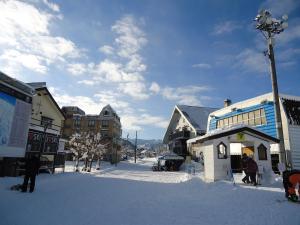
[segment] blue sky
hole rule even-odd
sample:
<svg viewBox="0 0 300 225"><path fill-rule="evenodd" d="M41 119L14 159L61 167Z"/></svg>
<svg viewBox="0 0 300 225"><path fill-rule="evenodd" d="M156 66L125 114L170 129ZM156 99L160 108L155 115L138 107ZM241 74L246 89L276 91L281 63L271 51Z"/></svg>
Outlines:
<svg viewBox="0 0 300 225"><path fill-rule="evenodd" d="M289 27L281 34L276 37L275 49L279 89L283 93L300 96L300 2L296 0L260 1L218 1L214 0L202 1L167 0L159 1L147 0L109 1L39 0L17 1L0 1L0 70L9 75L25 82L45 81L54 97L60 106L76 105L89 114L98 114L103 106L110 103L122 119L123 137L129 133L133 138L136 129L140 138L162 138L175 104L182 104L213 107L222 107L224 98L229 98L234 102L257 96L271 91L268 60L262 53L267 47L262 35L255 29L253 20L260 9L265 8L270 10L275 17L281 17L284 13L289 15Z"/></svg>

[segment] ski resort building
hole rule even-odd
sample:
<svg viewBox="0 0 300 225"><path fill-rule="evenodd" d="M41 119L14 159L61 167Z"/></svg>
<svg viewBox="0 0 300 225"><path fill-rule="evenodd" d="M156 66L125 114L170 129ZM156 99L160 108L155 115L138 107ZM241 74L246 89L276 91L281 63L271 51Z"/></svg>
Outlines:
<svg viewBox="0 0 300 225"><path fill-rule="evenodd" d="M277 139L277 132L275 124L275 115L273 97L272 93L268 93L263 95L240 102L231 105L229 100L227 106L223 108L210 113L207 125L207 131L211 132L223 129L227 129L238 124L243 124L254 128L259 131L264 133L269 136ZM284 138L284 145L288 161L294 169L300 169L300 97L280 94L280 111L282 122ZM240 170L241 153L246 153L252 155L259 150L250 143L244 142L242 143L237 143L231 144L231 166L233 170ZM273 171L277 171L277 165L279 161L279 145L275 143L272 143L270 150Z"/></svg>
<svg viewBox="0 0 300 225"><path fill-rule="evenodd" d="M169 150L181 156L194 155L195 157L196 152L188 152L186 142L188 139L192 138L206 134L207 123L207 119L210 113L216 110L216 108L202 107L182 105L176 105L173 111L170 121L163 139L163 143L168 145Z"/></svg>

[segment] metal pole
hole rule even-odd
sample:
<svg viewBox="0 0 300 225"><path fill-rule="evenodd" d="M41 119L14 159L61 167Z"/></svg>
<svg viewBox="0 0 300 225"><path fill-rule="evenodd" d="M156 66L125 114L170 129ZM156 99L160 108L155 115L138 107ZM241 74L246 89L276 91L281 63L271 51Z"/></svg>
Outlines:
<svg viewBox="0 0 300 225"><path fill-rule="evenodd" d="M135 162L136 164L136 160L137 146L137 132L136 130L136 134L135 145Z"/></svg>
<svg viewBox="0 0 300 225"><path fill-rule="evenodd" d="M275 124L277 132L277 136L280 141L279 144L279 157L280 163L287 164L286 155L284 144L284 139L282 127L282 123L280 109L280 104L279 99L278 88L276 70L274 53L271 35L271 33L269 30L268 35L268 46L269 54L270 66L272 85L274 103L275 115L275 120L276 124Z"/></svg>

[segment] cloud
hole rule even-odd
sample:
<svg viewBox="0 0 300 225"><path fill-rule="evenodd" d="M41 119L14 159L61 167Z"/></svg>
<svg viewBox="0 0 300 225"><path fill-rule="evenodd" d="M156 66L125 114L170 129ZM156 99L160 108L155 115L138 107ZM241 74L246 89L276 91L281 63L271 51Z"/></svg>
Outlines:
<svg viewBox="0 0 300 225"><path fill-rule="evenodd" d="M59 6L57 4L49 2L48 0L43 0L43 3L52 10L56 12L59 12L60 10Z"/></svg>
<svg viewBox="0 0 300 225"><path fill-rule="evenodd" d="M138 130L136 131L142 130L142 127L145 126L152 126L160 128L166 128L168 125L169 121L162 117L158 116L153 116L149 114L143 114L138 116L132 115L125 115L121 117L121 123L124 124L124 128L127 130Z"/></svg>
<svg viewBox="0 0 300 225"><path fill-rule="evenodd" d="M212 33L215 35L219 35L228 33L232 33L234 30L241 29L242 27L242 25L234 21L224 21L226 22L222 22L216 25L215 25L214 29Z"/></svg>
<svg viewBox="0 0 300 225"><path fill-rule="evenodd" d="M51 64L62 63L66 62L69 58L77 58L81 56L81 50L71 41L62 37L52 35L49 29L50 24L59 17L40 10L33 5L25 2L17 1L0 1L0 11L1 15L0 20L0 25L1 29L0 36L0 55L1 59L0 64L5 66L8 55L18 55L22 57L22 61L15 59L13 62L15 66L15 72L20 72L24 67L38 73L45 73ZM4 66L4 70L9 69ZM47 0L46 2L50 4Z"/></svg>
<svg viewBox="0 0 300 225"><path fill-rule="evenodd" d="M137 100L144 100L149 98L149 94L147 91L146 85L144 83L140 82L129 82L125 83L121 83L119 86L119 90Z"/></svg>
<svg viewBox="0 0 300 225"><path fill-rule="evenodd" d="M88 74L90 78L79 81L79 83L89 85L96 85L104 83L109 83L116 86L116 89L129 96L137 100L143 100L149 98L150 94L147 89L144 74L148 66L143 62L143 58L139 52L145 45L147 41L145 33L139 27L140 22L131 15L127 15L116 21L114 25L112 25L111 29L116 36L113 46L107 45L102 46L99 50L106 54L106 58L98 63L90 63L89 66L81 63L70 64L68 70L71 74L76 75Z"/></svg>
<svg viewBox="0 0 300 225"><path fill-rule="evenodd" d="M244 49L242 52L235 57L236 63L235 61L234 67L237 68L238 68L244 72L249 72L264 73L268 73L269 66L268 65L267 59L262 52L251 50L253 49Z"/></svg>
<svg viewBox="0 0 300 225"><path fill-rule="evenodd" d="M273 15L277 17L277 16L281 16L284 14L288 14L295 10L300 6L300 2L297 0L288 0L280 1L268 0L264 2L261 5L259 9L265 9L269 10L272 14Z"/></svg>
<svg viewBox="0 0 300 225"><path fill-rule="evenodd" d="M194 68L209 69L211 69L211 65L206 63L198 63L200 64L195 64L191 66Z"/></svg>
<svg viewBox="0 0 300 225"><path fill-rule="evenodd" d="M120 117L122 125L122 129L131 130L142 130L142 126L150 126L162 128L166 128L168 124L168 120L160 116L154 116L147 113L143 109L143 114L138 115L134 114L137 112L131 106L129 102L122 100L122 95L119 94L112 91L101 91L95 94L93 98L85 96L72 96L55 87L50 87L49 90L54 98L60 106L77 106L86 112L86 114L99 114L101 110L105 105L110 104L116 111Z"/></svg>
<svg viewBox="0 0 300 225"><path fill-rule="evenodd" d="M278 44L282 45L287 44L293 41L298 40L300 39L300 25L298 24L296 24L293 26L290 25L286 30L276 37L278 40ZM292 24L291 22L290 24Z"/></svg>
<svg viewBox="0 0 300 225"><path fill-rule="evenodd" d="M68 64L67 71L74 75L80 75L86 73L87 71L86 65L82 63L74 63L72 64Z"/></svg>
<svg viewBox="0 0 300 225"><path fill-rule="evenodd" d="M149 89L152 93L157 94L160 92L160 87L156 82L152 82L152 83Z"/></svg>
<svg viewBox="0 0 300 225"><path fill-rule="evenodd" d="M5 50L0 57L0 65L3 65L6 69L8 71L12 73L13 74L17 73L20 69L20 67L23 67L36 72L45 74L47 71L47 67L43 65L43 58L39 56L26 53L23 53L15 50L9 49L11 50Z"/></svg>
<svg viewBox="0 0 300 225"><path fill-rule="evenodd" d="M199 94L200 93L211 90L211 88L207 86L195 86L191 85L189 86L185 86L176 88L166 87L162 90L162 94L163 98L174 101L179 104L194 105L201 106L202 104L198 96Z"/></svg>
<svg viewBox="0 0 300 225"><path fill-rule="evenodd" d="M128 58L130 59L135 56L135 55L147 42L146 36L144 32L139 28L138 23L132 15L126 15L116 22L112 27L112 31L119 35L118 36L115 40L116 45L117 43L118 49L118 55L124 58Z"/></svg>
<svg viewBox="0 0 300 225"><path fill-rule="evenodd" d="M101 47L100 46L99 51L100 51L108 55L110 55L114 54L114 48L108 45L105 45Z"/></svg>

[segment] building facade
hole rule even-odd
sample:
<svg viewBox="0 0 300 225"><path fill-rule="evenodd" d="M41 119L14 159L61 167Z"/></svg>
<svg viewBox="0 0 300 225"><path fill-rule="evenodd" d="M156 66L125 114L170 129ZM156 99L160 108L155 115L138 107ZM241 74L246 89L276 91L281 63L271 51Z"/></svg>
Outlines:
<svg viewBox="0 0 300 225"><path fill-rule="evenodd" d="M105 160L114 161L120 161L120 156L121 146L120 141L122 133L120 118L115 111L110 105L106 105L101 111L99 115L86 115L84 111L79 108L75 106L68 106L62 107L62 111L63 111L66 117L63 130L63 138L69 139L73 134L78 133L93 133L95 134L100 133L101 135L103 144L107 144L107 152L103 156Z"/></svg>
<svg viewBox="0 0 300 225"><path fill-rule="evenodd" d="M192 155L196 157L196 153L192 152L188 152L186 141L191 138L192 138L206 134L207 121L208 115L212 112L216 110L216 108L203 107L180 105L176 105L174 109L167 129L163 139L163 143L168 145L169 150L181 156L185 157L188 155Z"/></svg>
<svg viewBox="0 0 300 225"><path fill-rule="evenodd" d="M233 104L213 112L209 115L207 129L209 131L227 128L239 124L244 124L255 128L277 139L277 133L275 121L275 112L272 92L257 97ZM294 169L300 169L300 97L280 94L280 109L284 139L284 145L286 152L288 161ZM278 144L272 144L271 148L272 166L274 170L278 170L276 167L279 161L279 151ZM252 150L252 146L245 146L244 149L237 145L235 151L234 155L241 155L244 150Z"/></svg>
<svg viewBox="0 0 300 225"><path fill-rule="evenodd" d="M52 170L53 173L56 165L63 163L60 158L64 157L58 154L59 148L63 148L59 145L64 143L61 138L62 126L65 119L64 115L60 108L51 94L47 88L45 82L40 82L36 83L27 83L34 89L36 94L33 96L31 118L29 126L28 138L27 143L26 150L26 154L39 154L42 167Z"/></svg>

